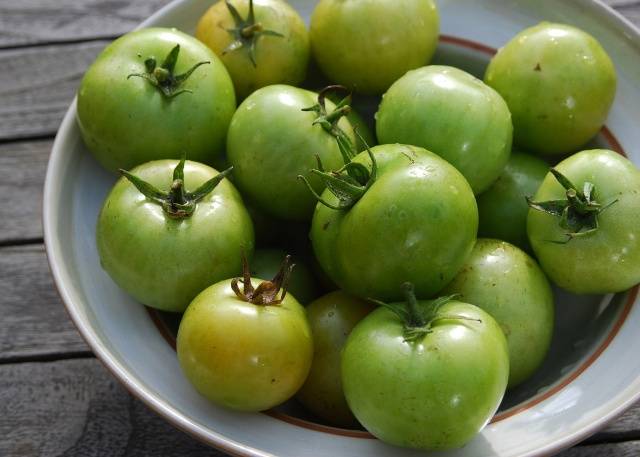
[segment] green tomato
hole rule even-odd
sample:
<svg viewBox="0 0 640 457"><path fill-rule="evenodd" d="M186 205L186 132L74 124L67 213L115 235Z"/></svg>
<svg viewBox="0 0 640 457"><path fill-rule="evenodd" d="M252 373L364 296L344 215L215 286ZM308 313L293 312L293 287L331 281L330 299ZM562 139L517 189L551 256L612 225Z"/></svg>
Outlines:
<svg viewBox="0 0 640 457"><path fill-rule="evenodd" d="M446 66L428 66L409 72L393 84L383 97L376 119L377 137L381 143L404 143L423 147L436 153L453 165L465 176L476 194L483 192L497 179L508 161L512 144L512 131L511 116L506 104L499 94L476 78L461 70Z"/></svg>
<svg viewBox="0 0 640 457"><path fill-rule="evenodd" d="M282 219L293 220L310 220L316 200L303 183L297 177L302 174L307 177L316 191L321 192L325 185L315 176L311 176L310 170L317 167L316 154L327 170L339 169L343 164L343 159L334 137L319 124L313 125L316 113L301 110L311 107L317 103L317 94L306 90L284 85L274 85L260 89L249 96L238 108L232 119L228 133L227 152L230 163L234 166L234 177L240 190L258 204L260 209ZM338 124L354 141L353 131L347 119L341 118ZM327 111L331 112L335 106L331 101L326 100Z"/></svg>
<svg viewBox="0 0 640 457"><path fill-rule="evenodd" d="M133 184L123 177L115 185L107 197L98 218L96 236L98 250L102 267L119 286L143 304L166 311L182 312L193 298L212 282L231 277L239 273L242 253L253 254L254 235L251 221L238 192L228 180L222 180L213 191L195 204L195 209L190 216L171 215L154 199L145 197ZM160 190L169 189L172 184L172 173L178 161L172 160L161 160L146 163L133 169L132 173ZM217 175L217 171L203 164L187 161L184 168L184 182L190 192L196 190L199 186Z"/></svg>
<svg viewBox="0 0 640 457"><path fill-rule="evenodd" d="M319 295L317 285L311 270L299 258L294 258L295 267L292 273L288 287L288 293L294 296L300 304L306 305L310 303ZM254 277L273 277L278 271L286 255L285 251L277 249L257 249L254 254L251 263L251 275Z"/></svg>
<svg viewBox="0 0 640 457"><path fill-rule="evenodd" d="M305 79L310 51L308 34L304 21L292 7L282 0L253 0L254 20L250 16L250 0L234 0L227 2L220 0L211 7L199 20L196 31L196 37L212 49L221 59L231 75L238 96L241 100L258 88L279 83L297 85ZM234 18L233 11L238 15Z"/></svg>
<svg viewBox="0 0 640 457"><path fill-rule="evenodd" d="M356 417L364 427L376 437L390 444L428 450L450 449L463 446L481 430L497 410L505 391L509 370L507 345L500 327L490 315L473 305L452 301L435 307L433 303L420 301L415 306L430 317L418 327L409 324L389 309L381 307L362 320L353 330L346 343L342 358L342 381L347 402Z"/></svg>
<svg viewBox="0 0 640 457"><path fill-rule="evenodd" d="M307 408L319 417L334 425L345 427L356 426L357 422L346 402L342 388L341 371L341 353L348 336L355 325L363 319L374 308L368 302L358 299L341 291L334 291L312 302L306 309L314 340L314 354L312 366L305 383L297 394L297 399Z"/></svg>
<svg viewBox="0 0 640 457"><path fill-rule="evenodd" d="M476 239L478 219L476 202L468 183L456 169L435 154L418 147L394 144L377 146L371 149L377 164L377 179L351 209L338 211L318 203L312 222L310 235L316 257L325 272L340 288L357 296L391 300L399 299L398 285L407 280L413 282L420 296L432 296L453 279L471 252ZM361 152L353 161L371 167L371 161L367 152ZM335 205L337 198L327 189L322 195L325 201Z"/></svg>
<svg viewBox="0 0 640 457"><path fill-rule="evenodd" d="M396 0L320 0L311 17L310 32L312 53L322 71L330 80L367 94L378 94L383 92L396 80L409 70L427 64L433 56L437 45L439 32L439 16L433 0L405 0L399 8Z"/></svg>
<svg viewBox="0 0 640 457"><path fill-rule="evenodd" d="M527 232L533 249L544 271L558 286L575 293L587 293L598 294L624 291L640 282L640 171L627 159L612 151L599 149L579 152L562 161L554 168L574 185L573 190L566 190L551 173L546 176L532 202L536 207L549 209L556 214L530 209L527 221ZM590 205L585 204L585 187L591 187L588 183L592 184ZM566 210L562 210L570 196L574 202ZM557 214L558 205L567 217ZM551 201L551 208L543 203Z"/></svg>
<svg viewBox="0 0 640 457"><path fill-rule="evenodd" d="M459 294L460 300L478 306L491 315L499 324L504 332L508 343L510 368L509 387L514 387L529 378L543 362L550 346L554 325L554 307L553 294L549 282L536 262L524 252L511 244L501 241L489 239L478 239L470 258L457 276L441 293L446 294Z"/></svg>
<svg viewBox="0 0 640 457"><path fill-rule="evenodd" d="M500 93L508 105L513 117L515 144L522 148L543 154L565 154L576 150L597 134L604 123L615 96L616 88L616 73L612 61L596 39L582 30L567 25L544 22L519 33L496 54L486 71L485 82Z"/></svg>
<svg viewBox="0 0 640 457"><path fill-rule="evenodd" d="M226 69L214 53L196 39L174 29L150 28L129 33L116 40L101 53L85 74L78 91L77 116L81 134L87 147L105 168L114 171L120 168L128 169L151 160L177 158L186 150L190 159L200 162L211 163L223 152L227 130L236 105L232 82ZM164 60L178 44L179 48L174 70L175 76L182 75L202 62L185 81L179 84L160 83L160 87L153 85L157 78L170 78L172 72L163 66ZM151 58L155 59L155 70L150 72Z"/></svg>
<svg viewBox="0 0 640 457"><path fill-rule="evenodd" d="M533 156L517 152L513 152L504 170L495 183L487 190L477 197L479 216L479 236L507 241L527 251L531 250L526 231L526 224L528 209L526 198L534 195L548 171L549 167L545 162Z"/></svg>
<svg viewBox="0 0 640 457"><path fill-rule="evenodd" d="M227 408L244 411L262 411L282 403L294 395L303 383L310 369L313 352L313 344L311 332L303 307L290 295L286 295L282 302L276 301L264 304L255 304L242 295L235 294L229 279L208 288L198 295L188 307L180 324L177 339L177 356L184 374L199 392L208 399Z"/></svg>

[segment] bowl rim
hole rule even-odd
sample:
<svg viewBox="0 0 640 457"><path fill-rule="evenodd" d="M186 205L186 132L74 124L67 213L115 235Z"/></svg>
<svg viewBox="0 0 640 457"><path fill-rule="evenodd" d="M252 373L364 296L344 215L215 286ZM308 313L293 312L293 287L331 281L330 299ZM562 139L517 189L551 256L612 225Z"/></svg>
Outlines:
<svg viewBox="0 0 640 457"><path fill-rule="evenodd" d="M56 290L62 301L69 316L85 342L103 365L129 392L175 427L202 442L235 456L248 457L277 457L273 454L268 453L228 438L212 429L203 427L190 420L162 399L146 390L142 384L122 365L100 341L98 335L81 314L80 308L72 297L70 282L58 261L62 256L61 243L57 236L57 216L53 199L60 187L59 178L62 174L63 162L60 158L64 155L62 144L67 134L75 125L76 109L75 95L57 131L53 144L47 167L43 191L42 219L45 249L49 266ZM533 457L552 454L578 443L615 419L640 399L640 376L622 393L628 395L621 400L612 400L604 404L609 410L597 420L580 430L550 442L544 446L525 455ZM600 0L573 0L608 22L611 26L622 31L633 46L640 49L640 30L621 14ZM157 20L181 6L184 0L172 0L138 25L136 29L153 26Z"/></svg>

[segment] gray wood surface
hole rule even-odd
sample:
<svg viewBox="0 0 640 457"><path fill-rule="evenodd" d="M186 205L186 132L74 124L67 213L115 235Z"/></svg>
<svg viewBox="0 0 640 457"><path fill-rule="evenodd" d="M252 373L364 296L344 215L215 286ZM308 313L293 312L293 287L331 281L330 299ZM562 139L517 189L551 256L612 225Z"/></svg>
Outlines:
<svg viewBox="0 0 640 457"><path fill-rule="evenodd" d="M168 3L167 0L11 0L3 0L0 4L0 48L14 47L47 43L54 43L115 37L132 29L158 9Z"/></svg>
<svg viewBox="0 0 640 457"><path fill-rule="evenodd" d="M132 28L168 0L0 0L0 131L0 267L0 453L1 457L24 456L218 456L222 455L172 427L125 391L92 355L70 321L53 285L44 254L40 217L44 174L52 139L86 68L108 41ZM563 457L623 457L640 456L640 405L636 405L594 437L559 455ZM633 22L640 26L640 0L605 0Z"/></svg>
<svg viewBox="0 0 640 457"><path fill-rule="evenodd" d="M119 457L198 457L223 455L173 428L139 401L130 396L96 359L58 361L53 363L27 363L0 365L0 425L0 456L8 457L47 456L86 457L90 456Z"/></svg>
<svg viewBox="0 0 640 457"><path fill-rule="evenodd" d="M0 245L6 245L27 240L41 241L42 235L41 213L42 207L42 193L47 161L52 144L51 140L42 141L14 142L0 144L0 195L12 197L0 205Z"/></svg>
<svg viewBox="0 0 640 457"><path fill-rule="evenodd" d="M89 355L88 349L69 318L53 284L42 244L29 245L0 248L0 308L2 315L0 319L0 363L19 360L27 360L36 358L43 359L68 355Z"/></svg>
<svg viewBox="0 0 640 457"><path fill-rule="evenodd" d="M4 74L1 78L0 93L0 140L13 140L32 137L53 136L57 130L64 114L72 100L83 73L108 42L98 41L94 42L43 46L4 50L0 50L0 65Z"/></svg>

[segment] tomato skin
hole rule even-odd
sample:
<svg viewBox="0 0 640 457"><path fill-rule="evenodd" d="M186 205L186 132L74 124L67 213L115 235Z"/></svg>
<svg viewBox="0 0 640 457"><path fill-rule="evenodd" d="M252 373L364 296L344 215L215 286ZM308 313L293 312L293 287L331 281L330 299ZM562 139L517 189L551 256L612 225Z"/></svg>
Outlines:
<svg viewBox="0 0 640 457"><path fill-rule="evenodd" d="M303 20L294 9L283 0L254 0L255 17L265 30L276 31L284 36L278 37L263 35L256 41L255 67L252 63L247 50L242 48L229 52L223 53L234 40L233 35L226 31L235 27L233 19L224 1L217 1L199 20L196 31L196 37L212 49L222 61L230 73L239 99L243 99L258 88L274 84L284 84L297 85L305 79L310 52L308 31ZM249 10L249 0L232 0L232 4L236 7L242 18L246 18Z"/></svg>
<svg viewBox="0 0 640 457"><path fill-rule="evenodd" d="M479 216L479 236L487 238L494 238L506 241L515 245L528 252L531 251L526 231L526 222L529 209L525 197L530 197L534 195L548 171L549 167L547 163L536 157L525 153L513 152L505 168L502 173L490 188L477 197Z"/></svg>
<svg viewBox="0 0 640 457"><path fill-rule="evenodd" d="M502 95L508 105L513 117L515 143L518 147L541 154L558 155L576 151L597 133L604 123L615 96L616 88L616 73L611 59L595 38L581 30L567 25L543 22L519 33L497 53L488 66L484 80Z"/></svg>
<svg viewBox="0 0 640 457"><path fill-rule="evenodd" d="M585 181L595 184L595 197L600 204L605 205L618 200L598 216L599 227L595 233L575 238L565 244L551 242L566 240L566 230L559 227L559 218L530 209L527 221L527 232L533 249L544 271L555 284L569 291L580 294L600 294L624 291L640 282L640 194L640 171L627 159L612 151L598 149L579 152L560 162L555 168L581 189ZM548 173L534 198L535 201L566 199L565 191L552 175Z"/></svg>
<svg viewBox="0 0 640 457"><path fill-rule="evenodd" d="M317 191L321 192L324 187L320 180L310 174L310 170L317 167L316 154L320 157L325 168L331 170L340 168L344 163L334 137L317 124L312 125L317 115L301 110L313 106L317 101L317 94L306 90L284 85L274 85L260 89L249 96L238 108L230 124L227 142L228 159L234 167L234 175L238 188L264 211L279 218L289 220L309 220L315 206L315 199L306 186L297 178L299 174L306 176ZM338 125L354 139L351 124L343 117ZM336 106L327 99L327 108L330 112Z"/></svg>
<svg viewBox="0 0 640 457"><path fill-rule="evenodd" d="M511 152L512 138L511 116L506 104L498 93L470 74L453 67L434 65L410 71L394 83L384 95L376 116L376 133L381 144L396 143L412 144L435 152L457 168L466 178L476 194L483 192L496 180L504 168Z"/></svg>
<svg viewBox="0 0 640 457"><path fill-rule="evenodd" d="M360 200L348 211L336 211L318 203L312 222L310 235L316 257L326 274L342 289L356 296L390 301L402 298L398 285L406 281L414 282L418 296L432 296L445 286L457 273L472 250L476 237L478 220L476 202L468 183L456 169L435 154L418 147L395 144L372 147L378 166L378 178ZM353 161L371 165L367 152L362 152ZM322 197L333 205L338 200L326 189Z"/></svg>
<svg viewBox="0 0 640 457"><path fill-rule="evenodd" d="M318 287L310 269L300 258L294 257L295 268L291 274L288 286L288 294L292 294L300 304L305 305L309 304L319 295L318 291ZM273 278L277 273L286 255L285 251L278 249L257 249L254 253L251 263L251 275L257 277Z"/></svg>
<svg viewBox="0 0 640 457"><path fill-rule="evenodd" d="M78 92L77 107L77 119L84 142L102 166L112 171L122 168L128 170L137 165L153 160L179 158L181 153L186 151L190 160L211 164L224 149L227 129L236 106L232 82L222 62L204 45L192 37L174 29L149 28L128 33L108 46L85 73ZM196 69L181 87L193 91L168 99L147 81L139 77L127 78L131 73L145 73L144 60L152 56L161 61L177 43L181 46L175 73L183 73L201 60L211 62Z"/></svg>
<svg viewBox="0 0 640 457"><path fill-rule="evenodd" d="M456 319L443 319L434 323L431 332L414 342L404 341L403 325L398 317L387 308L379 308L364 319L354 328L346 343L342 358L342 379L347 402L360 423L376 437L390 444L428 450L448 449L461 447L478 433L497 410L506 388L509 368L506 340L496 321L480 308L453 300L440 308L439 315L459 315L481 320L481 322Z"/></svg>
<svg viewBox="0 0 640 457"><path fill-rule="evenodd" d="M148 200L126 178L120 178L107 197L98 218L96 233L96 240L102 267L119 286L143 304L166 311L182 312L196 295L212 282L237 275L240 271L240 260L243 252L249 256L253 253L254 237L252 223L237 191L228 180L222 180L211 193L198 203L195 212L188 218L177 220L166 217L161 206ZM173 169L179 161L162 160L145 163L133 169L133 173L160 189L167 190L171 184ZM187 161L184 172L187 190L191 191L216 175L217 171L203 164Z"/></svg>
<svg viewBox="0 0 640 457"><path fill-rule="evenodd" d="M439 16L433 0L405 0L400 9L395 0L321 0L314 10L311 18L310 31L312 53L322 71L330 80L366 94L381 94L396 80L409 70L427 64L435 52L439 33Z"/></svg>
<svg viewBox="0 0 640 457"><path fill-rule="evenodd" d="M237 299L228 279L206 289L195 298L186 311L180 325L177 338L177 355L184 374L201 394L215 403L231 409L243 411L262 411L282 403L295 394L305 380L311 365L313 350L313 343L310 329L303 307L289 294L280 305L256 305ZM262 280L253 278L256 284Z"/></svg>
<svg viewBox="0 0 640 457"><path fill-rule="evenodd" d="M528 379L543 362L550 346L554 325L554 304L553 295L549 282L536 262L524 252L516 247L503 241L488 239L478 239L473 251L466 264L454 279L441 293L446 294L459 294L459 299L479 307L488 313L498 322L505 334L509 349L510 364L509 389Z"/></svg>
<svg viewBox="0 0 640 457"><path fill-rule="evenodd" d="M334 425L345 427L350 427L357 424L356 420L349 408L344 397L341 378L341 353L348 336L356 324L375 308L371 304L340 291L334 291L319 298L308 305L306 309L314 340L314 354L313 361L309 375L297 395L297 399L307 408L321 418Z"/></svg>

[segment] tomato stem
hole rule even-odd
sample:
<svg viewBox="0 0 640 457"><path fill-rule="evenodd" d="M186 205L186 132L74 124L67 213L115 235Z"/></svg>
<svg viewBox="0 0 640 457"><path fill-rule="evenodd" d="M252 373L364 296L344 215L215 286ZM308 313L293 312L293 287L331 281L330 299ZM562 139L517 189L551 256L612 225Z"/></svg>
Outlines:
<svg viewBox="0 0 640 457"><path fill-rule="evenodd" d="M442 320L466 320L480 322L480 320L461 315L449 314L439 314L440 308L457 297L457 294L447 296L443 296L420 304L416 298L414 285L409 282L404 282L401 287L405 298L405 302L401 302L388 304L384 302L373 299L369 300L388 309L398 316L403 324L404 330L405 341L415 341L432 331L432 327L435 322Z"/></svg>
<svg viewBox="0 0 640 457"><path fill-rule="evenodd" d="M185 188L184 177L185 154L183 154L181 159L174 169L172 183L168 192L162 191L139 177L125 170L120 169L120 173L140 191L146 198L155 203L161 205L166 215L173 219L182 219L191 216L195 210L198 203L207 195L226 177L232 172L233 166L218 174L200 186L193 192L187 192Z"/></svg>
<svg viewBox="0 0 640 457"><path fill-rule="evenodd" d="M193 93L188 89L181 89L182 84L191 76L196 69L205 64L210 64L210 61L203 61L196 64L184 73L175 76L174 72L180 51L180 45L176 44L165 58L162 64L158 66L155 57L149 57L144 61L146 73L133 73L128 75L127 79L134 77L139 77L144 79L161 92L166 98L171 99L183 93Z"/></svg>
<svg viewBox="0 0 640 457"><path fill-rule="evenodd" d="M263 281L255 289L252 283L249 264L244 253L242 258L243 270L243 275L242 279L234 277L231 281L231 288L239 299L257 305L265 306L270 305L280 305L285 298L291 273L295 265L291 261L291 255L286 255L278 272L271 281ZM241 291L239 285L240 281L243 285L243 289ZM277 295L282 292L279 298Z"/></svg>
<svg viewBox="0 0 640 457"><path fill-rule="evenodd" d="M356 162L348 162L341 168L335 171L325 172L320 159L317 155L318 168L310 170L311 174L318 176L324 183L326 187L337 199L337 204L332 204L320 196L311 185L305 176L299 174L298 178L306 185L309 190L320 203L334 210L346 210L352 207L362 197L375 181L377 177L377 163L374 155L363 137L356 131L359 138L365 146L371 162L371 171L363 164ZM338 136L336 139L340 148L343 147Z"/></svg>
<svg viewBox="0 0 640 457"><path fill-rule="evenodd" d="M247 54L253 66L257 67L256 58L256 49L258 39L262 36L285 37L281 33L271 30L266 30L260 22L256 22L253 0L249 0L249 12L246 18L242 18L238 11L229 0L224 1L234 22L234 27L226 30L234 37L233 41L223 50L222 54L224 55L242 48L247 50Z"/></svg>
<svg viewBox="0 0 640 457"><path fill-rule="evenodd" d="M565 230L566 240L548 240L558 244L565 244L578 237L583 237L595 233L599 227L598 215L616 203L617 199L603 206L595 200L595 185L590 182L584 182L581 190L577 187L566 177L556 169L551 168L550 172L564 188L566 199L552 200L544 202L534 202L531 197L526 197L527 205L534 210L543 212L559 218L559 226Z"/></svg>

